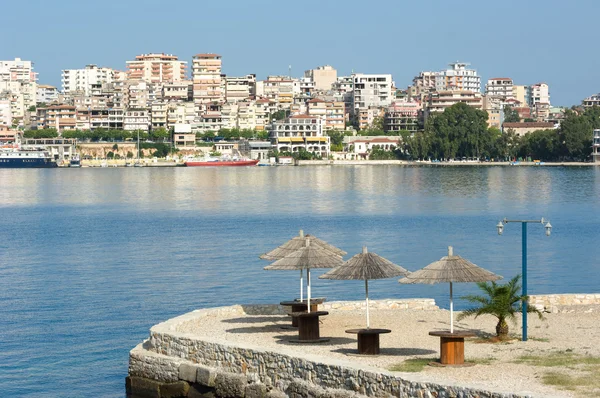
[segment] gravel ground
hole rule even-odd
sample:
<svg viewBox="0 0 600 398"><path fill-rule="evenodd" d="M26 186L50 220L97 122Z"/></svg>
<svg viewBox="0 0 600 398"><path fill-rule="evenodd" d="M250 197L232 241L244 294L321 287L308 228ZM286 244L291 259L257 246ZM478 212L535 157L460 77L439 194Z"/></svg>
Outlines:
<svg viewBox="0 0 600 398"><path fill-rule="evenodd" d="M321 318L320 336L331 340L322 344L299 345L288 342L297 336L297 330L286 327L292 324L288 316L248 316L233 318L211 317L200 325L180 325L179 331L204 336L211 341L234 345L241 344L254 346L258 349L267 350L324 361L336 360L353 367L371 367L387 370L391 366L410 358L439 358L439 338L427 335L430 330L449 330L449 311L373 310L371 314L371 327L391 329L393 333L381 335L381 355L370 357L352 355L357 349L356 335L346 334L345 329L365 327L365 314L361 311L337 311ZM467 339L465 343L465 360L477 363L473 367L450 368L426 366L422 372L416 373L395 372L401 377L417 381L428 381L449 385L459 385L487 389L497 392L531 394L537 397L573 397L573 393L559 390L543 384L540 378L549 370L567 373L574 371L563 367L555 368L540 367L513 363L521 355L542 355L568 350L574 354L600 356L600 347L596 342L600 341L600 306L581 307L570 313L545 314L545 320L540 320L534 315L529 316L529 341L523 342L518 339L499 343L482 342L481 338ZM481 336L495 334L496 319L490 316L483 316L476 319L471 318L455 323L455 330L473 330ZM520 334L521 326L519 321L515 324L509 322L511 333ZM583 396L600 396L600 392L587 391Z"/></svg>

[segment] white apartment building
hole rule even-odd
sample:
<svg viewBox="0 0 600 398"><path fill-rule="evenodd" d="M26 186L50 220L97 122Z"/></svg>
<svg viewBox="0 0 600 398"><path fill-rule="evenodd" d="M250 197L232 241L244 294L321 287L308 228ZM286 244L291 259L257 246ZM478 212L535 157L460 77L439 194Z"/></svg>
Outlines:
<svg viewBox="0 0 600 398"><path fill-rule="evenodd" d="M12 118L11 105L9 100L0 100L0 126L4 125L10 127L12 126Z"/></svg>
<svg viewBox="0 0 600 398"><path fill-rule="evenodd" d="M223 76L222 79L225 85L224 90L226 102L233 103L247 99L256 95L256 74L247 74L249 75L238 77L231 77Z"/></svg>
<svg viewBox="0 0 600 398"><path fill-rule="evenodd" d="M283 109L289 109L293 103L293 101L295 94L300 94L300 87L293 78L285 76L268 76L266 80L257 83L257 96L264 97L275 103L278 108Z"/></svg>
<svg viewBox="0 0 600 398"><path fill-rule="evenodd" d="M137 130L148 131L150 124L150 115L148 109L127 109L124 114L123 127L124 130L133 131Z"/></svg>
<svg viewBox="0 0 600 398"><path fill-rule="evenodd" d="M38 85L37 90L36 103L48 103L58 101L58 91L56 87L49 85Z"/></svg>
<svg viewBox="0 0 600 398"><path fill-rule="evenodd" d="M37 89L37 73L33 72L33 63L30 61L24 61L19 58L15 58L15 60L0 61L0 93L5 92L3 98L11 100L12 118L22 118L26 109L36 105Z"/></svg>
<svg viewBox="0 0 600 398"><path fill-rule="evenodd" d="M112 82L114 77L114 72L112 68L99 67L95 65L86 65L84 69L71 69L62 71L62 91L66 93L78 91L82 92L86 95L91 95L92 85Z"/></svg>
<svg viewBox="0 0 600 398"><path fill-rule="evenodd" d="M156 101L151 104L150 109L151 129L153 130L161 128L167 129L169 127L168 120L168 103L165 101Z"/></svg>
<svg viewBox="0 0 600 398"><path fill-rule="evenodd" d="M325 130L337 130L341 131L345 129L345 106L344 102L327 101L316 98L306 102L308 115L322 118L325 122L324 127Z"/></svg>
<svg viewBox="0 0 600 398"><path fill-rule="evenodd" d="M193 102L182 102L180 103L170 103L168 107L167 114L168 126L180 125L191 125L195 118L195 108Z"/></svg>
<svg viewBox="0 0 600 398"><path fill-rule="evenodd" d="M499 97L506 100L513 98L513 83L512 79L508 78L501 78L495 78L489 79L485 87L485 94L490 96Z"/></svg>
<svg viewBox="0 0 600 398"><path fill-rule="evenodd" d="M542 103L540 104L545 104L550 105L550 101L549 86L545 83L537 83L529 87L529 93L528 97L529 101L529 105L531 108L535 108L537 104Z"/></svg>
<svg viewBox="0 0 600 398"><path fill-rule="evenodd" d="M421 104L414 101L402 101L396 100L385 110L384 119L384 131L402 131L404 130L412 133L417 132L419 115L421 108Z"/></svg>
<svg viewBox="0 0 600 398"><path fill-rule="evenodd" d="M597 129L593 130L593 151L592 153L593 161L597 163L600 162L600 129Z"/></svg>
<svg viewBox="0 0 600 398"><path fill-rule="evenodd" d="M193 98L193 85L191 81L180 81L178 82L165 83L161 88L161 98L166 101L191 101Z"/></svg>
<svg viewBox="0 0 600 398"><path fill-rule="evenodd" d="M313 152L325 158L329 157L330 149L330 141L329 137L323 134L324 119L307 115L295 115L281 121L275 121L269 127L269 135L272 145L280 152L287 152L296 153L303 149L309 152Z"/></svg>
<svg viewBox="0 0 600 398"><path fill-rule="evenodd" d="M193 57L192 75L193 85L193 96L195 104L204 104L214 102L222 103L225 97L222 88L221 74L222 62L222 58L219 54L206 53L198 54Z"/></svg>
<svg viewBox="0 0 600 398"><path fill-rule="evenodd" d="M353 84L353 108L356 112L359 108L380 107L384 107L390 105L393 99L392 92L392 87L393 83L391 74L352 74Z"/></svg>
<svg viewBox="0 0 600 398"><path fill-rule="evenodd" d="M451 106L461 102L465 103L470 106L481 110L483 106L482 96L481 93L468 90L447 90L443 91L439 91L428 94L427 103L425 107L425 118L426 118L433 113L440 113Z"/></svg>
<svg viewBox="0 0 600 398"><path fill-rule="evenodd" d="M582 105L585 107L587 107L600 106L600 93L593 95L586 98L582 101Z"/></svg>
<svg viewBox="0 0 600 398"><path fill-rule="evenodd" d="M131 80L143 80L148 82L157 84L182 81L186 79L187 61L180 61L177 56L170 54L156 53L150 54L143 54L136 56L134 60L126 62L127 66L127 77Z"/></svg>
<svg viewBox="0 0 600 398"><path fill-rule="evenodd" d="M329 65L325 65L309 70L305 71L304 77L309 79L313 82L314 90L327 91L332 89L333 84L337 82L337 70Z"/></svg>
<svg viewBox="0 0 600 398"><path fill-rule="evenodd" d="M450 68L440 72L436 76L436 91L447 90L459 90L477 92L477 93L481 92L481 77L477 75L477 71L472 69L467 69L468 63L455 62L448 65L452 68Z"/></svg>

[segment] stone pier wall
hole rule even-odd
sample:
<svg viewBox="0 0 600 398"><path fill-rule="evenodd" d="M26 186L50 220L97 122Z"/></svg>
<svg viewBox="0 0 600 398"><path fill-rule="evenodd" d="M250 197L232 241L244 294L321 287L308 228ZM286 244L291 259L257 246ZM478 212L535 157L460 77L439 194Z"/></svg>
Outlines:
<svg viewBox="0 0 600 398"><path fill-rule="evenodd" d="M541 295L530 295L529 304L534 306L539 310L543 312L553 313L566 312L573 312L588 306L600 305L600 293L594 294L563 294ZM590 310L586 308L585 310Z"/></svg>
<svg viewBox="0 0 600 398"><path fill-rule="evenodd" d="M343 361L326 358L299 357L291 354L283 347L277 352L264 350L260 347L241 344L231 345L224 341L217 341L214 337L189 334L182 332L191 324L209 322L216 315L229 315L233 317L247 315L276 315L285 314L284 308L277 305L236 305L236 306L199 310L178 317L152 327L149 339L131 351L127 384L127 392L130 397L167 397L242 398L335 398L366 397L473 398L477 397L520 398L521 395L499 393L464 387L442 385L418 380L418 374L411 381L384 370L366 367L356 368ZM437 308L433 299L414 299L410 300L380 300L371 302L374 308L386 308L431 310ZM323 309L352 310L363 308L365 302L332 302L324 304Z"/></svg>

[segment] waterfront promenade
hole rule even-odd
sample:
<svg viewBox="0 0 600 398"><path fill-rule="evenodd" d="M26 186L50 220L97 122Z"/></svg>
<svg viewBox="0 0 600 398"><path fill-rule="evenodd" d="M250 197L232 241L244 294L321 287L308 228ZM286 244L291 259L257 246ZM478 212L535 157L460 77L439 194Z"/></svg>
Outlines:
<svg viewBox="0 0 600 398"><path fill-rule="evenodd" d="M457 330L474 331L478 336L465 342L465 358L474 366L454 368L424 366L416 372L403 371L403 365L418 358L432 361L439 357L439 339L428 335L428 331L449 329L448 311L438 309L429 299L383 300L372 302L371 322L373 326L391 329L392 333L381 336L381 354L377 356L356 356L356 340L345 333L345 329L362 326L364 322L364 302L327 302L321 308L330 312L322 319L321 336L330 340L320 344L300 345L291 343L298 331L289 328L290 320L281 307L274 305L224 307L195 311L154 326L148 340L131 351L129 375L133 377L133 386L152 385L144 382L143 378L158 379L166 384L184 380L207 384L207 379L189 379L190 369L202 369L198 375L206 370L241 382L241 386L257 384L249 388L289 395L300 384L307 394L318 396L352 396L356 394L370 396L422 397L431 395L472 397L481 396L514 397L562 397L595 396L600 393L598 384L583 384L568 391L553 384L552 375L559 374L564 378L597 377L596 371L576 364L577 358L600 358L600 347L592 343L600 338L600 330L596 326L600 319L600 295L577 295L578 305L546 307L545 320L530 319L530 341L523 342L516 338L499 343L489 339L494 333L496 318L485 316L455 323ZM532 358L557 358L562 355L568 357L569 363L551 367L539 366ZM520 325L510 323L511 333L519 334ZM532 301L542 303L549 298L543 297ZM567 302L558 296L549 301ZM208 387L216 387L208 381Z"/></svg>

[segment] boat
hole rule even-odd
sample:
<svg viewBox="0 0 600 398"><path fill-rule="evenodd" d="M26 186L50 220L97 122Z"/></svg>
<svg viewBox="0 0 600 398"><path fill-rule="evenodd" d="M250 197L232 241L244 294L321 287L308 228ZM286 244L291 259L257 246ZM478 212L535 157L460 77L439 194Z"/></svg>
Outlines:
<svg viewBox="0 0 600 398"><path fill-rule="evenodd" d="M80 168L81 166L81 160L79 154L74 154L71 158L69 162L69 167L74 168Z"/></svg>
<svg viewBox="0 0 600 398"><path fill-rule="evenodd" d="M192 159L184 162L184 165L188 167L209 166L209 167L230 166L255 166L259 161L257 158L256 160L241 158L216 158L208 157L210 158L196 159Z"/></svg>
<svg viewBox="0 0 600 398"><path fill-rule="evenodd" d="M0 148L0 168L54 168L58 167L57 162L53 159L49 152L35 148L25 148L18 145L6 146Z"/></svg>

